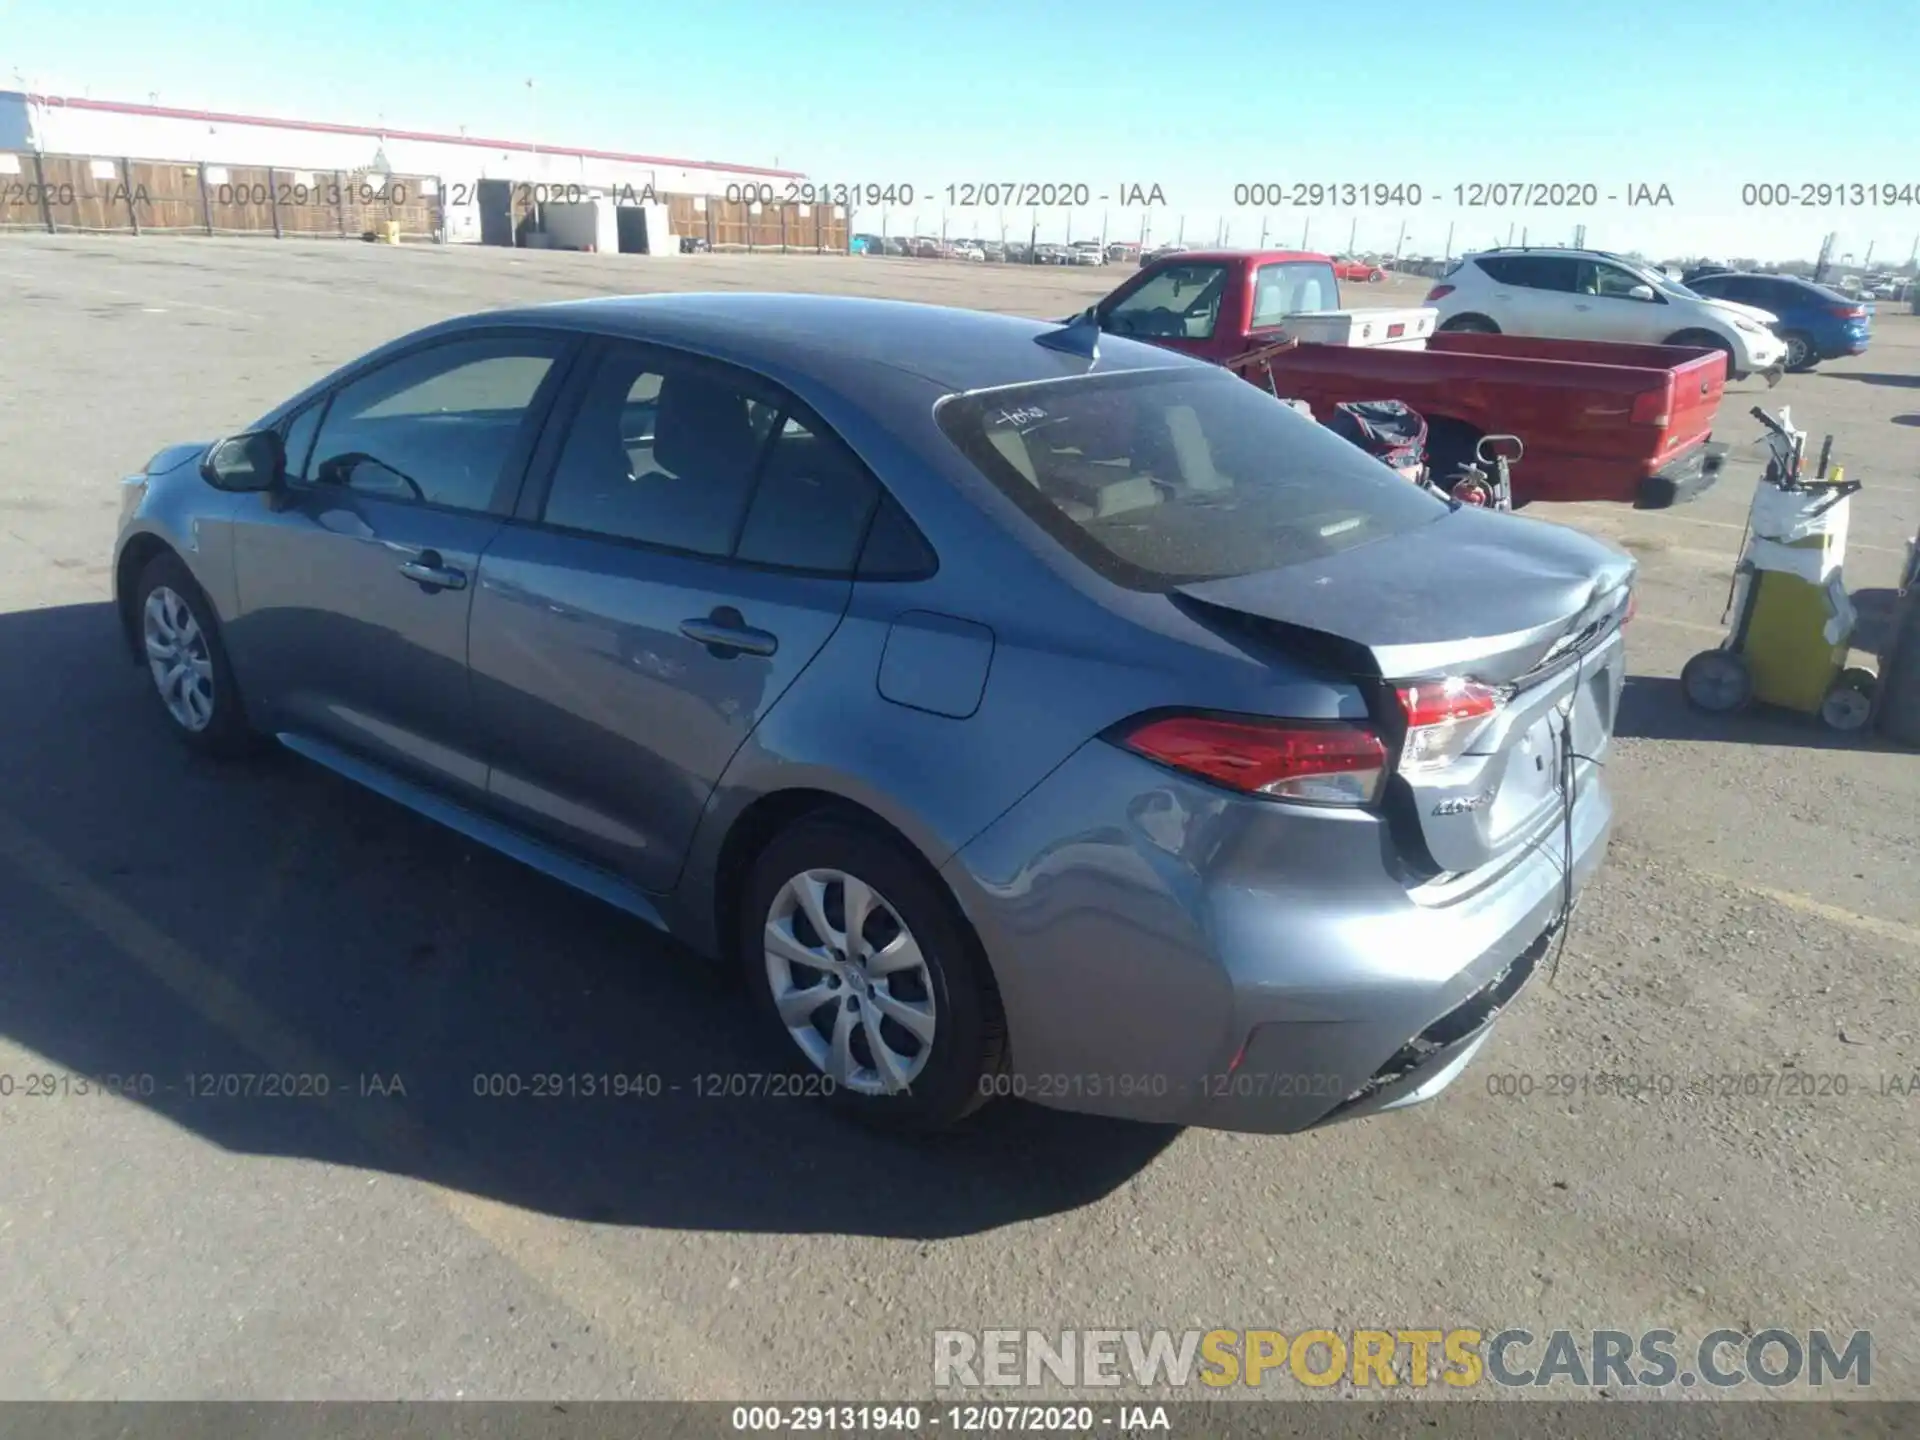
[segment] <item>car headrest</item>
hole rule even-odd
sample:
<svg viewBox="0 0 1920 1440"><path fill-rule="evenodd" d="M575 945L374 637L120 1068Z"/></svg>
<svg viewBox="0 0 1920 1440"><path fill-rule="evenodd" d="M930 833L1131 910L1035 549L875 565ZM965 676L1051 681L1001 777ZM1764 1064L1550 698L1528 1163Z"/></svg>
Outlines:
<svg viewBox="0 0 1920 1440"><path fill-rule="evenodd" d="M653 453L655 462L677 476L742 475L753 466L759 442L752 428L745 397L728 385L700 374L679 372L662 379L656 409Z"/></svg>

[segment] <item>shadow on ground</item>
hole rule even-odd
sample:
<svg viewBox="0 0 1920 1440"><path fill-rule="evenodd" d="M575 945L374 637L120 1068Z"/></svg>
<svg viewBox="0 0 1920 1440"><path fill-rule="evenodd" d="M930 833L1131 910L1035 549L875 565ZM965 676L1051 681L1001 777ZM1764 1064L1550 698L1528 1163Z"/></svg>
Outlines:
<svg viewBox="0 0 1920 1440"><path fill-rule="evenodd" d="M1615 734L1624 738L1710 742L1744 745L1897 752L1897 748L1870 732L1843 733L1825 726L1818 717L1755 704L1742 712L1715 716L1696 711L1687 702L1677 677L1629 675L1622 695Z"/></svg>
<svg viewBox="0 0 1920 1440"><path fill-rule="evenodd" d="M109 606L101 603L0 615L0 885L0 1029L60 1073L152 1077L143 1103L232 1152L295 1156L397 1172L561 1217L656 1227L930 1238L971 1233L1085 1205L1126 1183L1179 1132L995 1103L958 1134L923 1143L875 1137L805 1098L702 1098L702 1077L778 1072L785 1059L750 1029L742 986L644 926L288 755L231 767L198 760L172 741L115 633ZM206 1097L189 1077L306 1069L325 1066L328 1098ZM556 1098L489 1096L493 1076L561 1076ZM580 1077L624 1077L646 1095L583 1099Z"/></svg>
<svg viewBox="0 0 1920 1440"><path fill-rule="evenodd" d="M1920 388L1920 374L1895 374L1872 372L1854 372L1834 371L1828 373L1829 378L1852 382L1899 388Z"/></svg>

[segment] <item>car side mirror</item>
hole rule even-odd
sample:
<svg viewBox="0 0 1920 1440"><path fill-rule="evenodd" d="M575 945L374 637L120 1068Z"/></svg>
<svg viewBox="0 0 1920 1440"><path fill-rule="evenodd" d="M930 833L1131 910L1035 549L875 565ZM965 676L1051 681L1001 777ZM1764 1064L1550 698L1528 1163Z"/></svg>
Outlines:
<svg viewBox="0 0 1920 1440"><path fill-rule="evenodd" d="M217 489L232 492L267 492L283 488L286 480L286 456L284 442L278 431L270 429L245 433L219 441L209 451L202 465L202 477Z"/></svg>
<svg viewBox="0 0 1920 1440"><path fill-rule="evenodd" d="M1653 287L1645 284L1639 284L1632 287L1627 293L1628 297L1638 301L1647 302L1655 301L1656 295Z"/></svg>

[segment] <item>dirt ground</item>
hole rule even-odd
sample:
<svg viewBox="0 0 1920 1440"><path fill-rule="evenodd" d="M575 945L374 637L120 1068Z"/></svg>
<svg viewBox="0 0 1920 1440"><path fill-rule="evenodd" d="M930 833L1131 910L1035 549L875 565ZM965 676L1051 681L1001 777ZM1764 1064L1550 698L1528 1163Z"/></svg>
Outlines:
<svg viewBox="0 0 1920 1440"><path fill-rule="evenodd" d="M1756 471L1750 449L1714 492L1672 512L1536 507L1631 549L1644 571L1613 778L1621 820L1608 866L1580 912L1558 974L1533 985L1461 1083L1428 1108L1285 1140L1158 1130L1001 1105L953 1142L919 1149L876 1140L792 1101L557 1103L476 1099L471 1077L497 1072L749 1069L735 990L634 923L298 761L233 771L189 761L162 732L115 640L106 602L119 479L162 444L231 430L332 366L419 324L488 305L648 289L813 290L908 297L1044 317L1078 310L1129 272L803 256L622 257L338 244L17 236L0 246L0 1074L20 1077L0 1106L0 1397L909 1397L929 1392L932 1331L951 1328L1441 1326L1873 1331L1875 1396L1920 1399L1920 1097L1887 1090L1920 1068L1920 757L1787 718L1698 719L1679 702L1676 677L1688 656L1714 643ZM1854 502L1849 574L1856 592L1887 586L1920 519L1920 320L1883 307L1870 353L1781 383L1732 386L1721 413L1724 438L1758 438L1747 407L1786 404L1868 487ZM274 1070L402 1079L406 1095L359 1092L329 1107L183 1096L187 1073ZM26 1075L156 1074L155 1095L26 1097ZM1552 1082L1602 1072L1673 1079L1636 1099ZM1428 281L1348 287L1355 303L1417 303ZM1782 1075L1845 1075L1845 1094L1785 1095Z"/></svg>

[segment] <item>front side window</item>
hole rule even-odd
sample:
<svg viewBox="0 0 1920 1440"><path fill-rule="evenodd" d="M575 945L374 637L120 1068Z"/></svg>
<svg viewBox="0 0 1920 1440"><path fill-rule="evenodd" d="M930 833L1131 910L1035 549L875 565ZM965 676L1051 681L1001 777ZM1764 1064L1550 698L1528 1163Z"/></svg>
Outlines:
<svg viewBox="0 0 1920 1440"><path fill-rule="evenodd" d="M1159 272L1106 311L1101 327L1115 335L1151 338L1180 338L1202 340L1210 338L1216 326L1227 274L1225 266L1214 264L1172 265Z"/></svg>
<svg viewBox="0 0 1920 1440"><path fill-rule="evenodd" d="M326 409L303 477L313 484L339 486L385 498L476 511L490 508L533 401L566 342L549 336L455 339L406 355L340 388ZM289 433L289 465L296 463Z"/></svg>
<svg viewBox="0 0 1920 1440"><path fill-rule="evenodd" d="M1308 561L1416 527L1448 514L1448 507L1332 432L1227 372L1195 367L1086 377L948 398L937 414L945 433L1027 516L1078 558L1116 584L1149 592Z"/></svg>
<svg viewBox="0 0 1920 1440"><path fill-rule="evenodd" d="M1634 289L1640 287L1652 288L1647 280L1622 267L1598 262L1581 261L1580 288L1582 292L1605 298L1635 300L1639 298L1632 294Z"/></svg>

